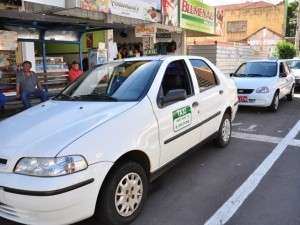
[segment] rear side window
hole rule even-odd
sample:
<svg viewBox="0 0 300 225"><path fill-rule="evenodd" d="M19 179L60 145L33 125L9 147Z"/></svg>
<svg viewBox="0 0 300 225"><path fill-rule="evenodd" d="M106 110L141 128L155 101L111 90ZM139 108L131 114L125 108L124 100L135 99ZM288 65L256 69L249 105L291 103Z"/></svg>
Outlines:
<svg viewBox="0 0 300 225"><path fill-rule="evenodd" d="M191 59L190 61L192 65L197 78L198 84L200 91L204 91L210 88L214 87L218 85L216 77L214 72L203 60L195 59Z"/></svg>

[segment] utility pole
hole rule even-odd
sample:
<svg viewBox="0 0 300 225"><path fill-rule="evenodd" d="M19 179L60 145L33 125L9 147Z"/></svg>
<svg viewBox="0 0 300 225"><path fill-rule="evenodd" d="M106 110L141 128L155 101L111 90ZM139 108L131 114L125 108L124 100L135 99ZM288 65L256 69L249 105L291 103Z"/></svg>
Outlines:
<svg viewBox="0 0 300 225"><path fill-rule="evenodd" d="M297 18L296 32L295 39L295 46L297 50L298 51L299 51L300 39L300 29L299 31L300 27L300 0L297 0L298 2Z"/></svg>

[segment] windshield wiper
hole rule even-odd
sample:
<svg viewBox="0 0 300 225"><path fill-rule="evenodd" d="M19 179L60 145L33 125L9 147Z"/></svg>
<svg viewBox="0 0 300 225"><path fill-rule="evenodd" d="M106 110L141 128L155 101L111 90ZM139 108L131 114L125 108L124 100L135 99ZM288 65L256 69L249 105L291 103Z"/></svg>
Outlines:
<svg viewBox="0 0 300 225"><path fill-rule="evenodd" d="M107 95L102 95L91 94L87 95L83 95L73 96L72 99L75 100L84 100L101 101L118 101L117 99L111 96Z"/></svg>

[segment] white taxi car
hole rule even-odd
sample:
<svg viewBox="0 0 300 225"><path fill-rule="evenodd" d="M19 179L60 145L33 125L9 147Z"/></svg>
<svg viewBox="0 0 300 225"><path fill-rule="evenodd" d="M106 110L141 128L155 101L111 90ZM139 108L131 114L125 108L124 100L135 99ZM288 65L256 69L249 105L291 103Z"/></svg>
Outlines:
<svg viewBox="0 0 300 225"><path fill-rule="evenodd" d="M279 105L279 101L286 96L289 101L293 100L294 93L295 87L295 78L284 60L259 60L257 61L251 61L244 63L239 67L235 73L231 74L231 76L234 80L237 86L238 90L239 105L262 107L266 107L270 108L274 112L278 110Z"/></svg>
<svg viewBox="0 0 300 225"><path fill-rule="evenodd" d="M105 224L125 224L135 219L142 209L148 190L148 183L173 160L208 137L215 135L215 142L223 148L230 142L231 132L231 122L235 117L238 103L236 86L232 80L227 78L209 61L201 57L175 56L152 57L136 58L105 64L90 71L69 86L55 98L0 122L1 139L0 146L0 217L26 224L45 225L69 224L94 216Z"/></svg>
<svg viewBox="0 0 300 225"><path fill-rule="evenodd" d="M295 77L295 85L296 87L300 87L300 59L298 58L294 58L296 59L292 59L286 60L286 62L292 72Z"/></svg>

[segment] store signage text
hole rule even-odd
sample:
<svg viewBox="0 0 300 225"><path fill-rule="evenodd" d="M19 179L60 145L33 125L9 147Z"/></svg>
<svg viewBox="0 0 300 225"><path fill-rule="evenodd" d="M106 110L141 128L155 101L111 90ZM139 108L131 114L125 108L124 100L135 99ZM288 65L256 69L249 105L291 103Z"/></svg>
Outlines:
<svg viewBox="0 0 300 225"><path fill-rule="evenodd" d="M138 25L135 27L135 31L136 37L154 37L155 34L157 30L155 26L153 25Z"/></svg>
<svg viewBox="0 0 300 225"><path fill-rule="evenodd" d="M214 20L214 13L200 6L195 6L191 4L186 0L183 0L182 5L182 11L187 13L202 17L203 18L211 20Z"/></svg>
<svg viewBox="0 0 300 225"><path fill-rule="evenodd" d="M139 10L139 8L135 6L130 5L125 3L116 1L112 1L112 7L116 7L126 9L124 10L129 10L134 12L138 12Z"/></svg>
<svg viewBox="0 0 300 225"><path fill-rule="evenodd" d="M202 1L198 0L182 0L181 2L180 13L180 27L185 29L202 32L204 33L215 34L215 25L216 27L215 16L216 10L212 7L205 4Z"/></svg>

